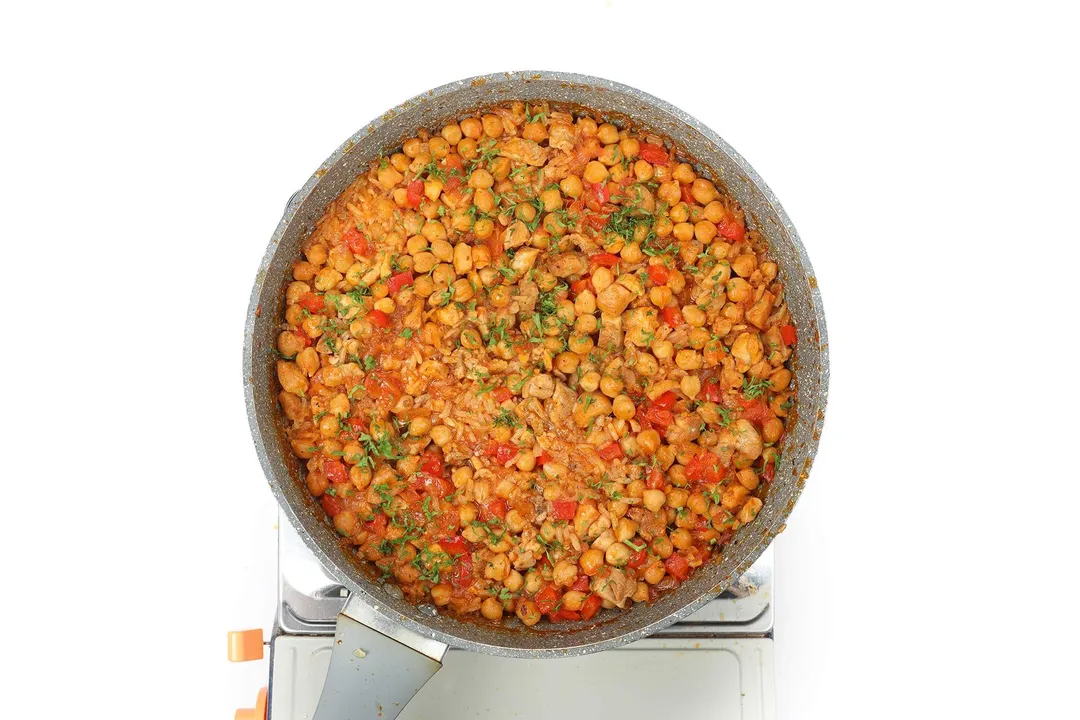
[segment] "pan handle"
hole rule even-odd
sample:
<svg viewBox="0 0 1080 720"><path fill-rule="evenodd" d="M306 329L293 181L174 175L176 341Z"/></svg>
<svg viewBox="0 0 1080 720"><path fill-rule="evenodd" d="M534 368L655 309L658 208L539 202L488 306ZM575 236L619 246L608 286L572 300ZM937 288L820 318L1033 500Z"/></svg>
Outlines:
<svg viewBox="0 0 1080 720"><path fill-rule="evenodd" d="M394 720L411 699L441 667L441 661L448 645L409 631L376 614L372 608L353 595L338 616L335 639L326 680L313 720Z"/></svg>

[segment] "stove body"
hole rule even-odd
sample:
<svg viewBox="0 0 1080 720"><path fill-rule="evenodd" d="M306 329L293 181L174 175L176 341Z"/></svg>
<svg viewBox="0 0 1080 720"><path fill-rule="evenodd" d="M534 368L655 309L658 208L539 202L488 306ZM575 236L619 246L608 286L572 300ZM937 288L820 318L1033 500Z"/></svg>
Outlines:
<svg viewBox="0 0 1080 720"><path fill-rule="evenodd" d="M731 588L686 619L650 637L618 649L584 656L541 660L505 658L449 649L441 668L398 716L404 720L449 720L457 718L540 718L594 712L630 718L688 712L694 717L761 720L775 718L773 663L773 552L771 547ZM270 642L270 678L267 716L273 720L310 720L314 715L329 665L337 616L348 598L348 591L326 572L283 517L279 527L279 578L277 615Z"/></svg>

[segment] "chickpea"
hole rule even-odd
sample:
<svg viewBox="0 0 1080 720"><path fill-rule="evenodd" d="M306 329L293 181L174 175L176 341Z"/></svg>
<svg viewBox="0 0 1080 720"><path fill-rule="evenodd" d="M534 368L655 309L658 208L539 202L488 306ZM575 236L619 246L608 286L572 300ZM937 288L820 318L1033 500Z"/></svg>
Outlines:
<svg viewBox="0 0 1080 720"><path fill-rule="evenodd" d="M677 352L675 360L677 366L682 369L688 371L700 369L702 364L702 357L700 353L692 349L682 349Z"/></svg>
<svg viewBox="0 0 1080 720"><path fill-rule="evenodd" d="M492 138L498 138L503 134L504 128L502 120L498 115L491 114L483 115L482 124L484 134Z"/></svg>
<svg viewBox="0 0 1080 720"><path fill-rule="evenodd" d="M643 575L644 581L650 585L656 585L666 575L666 570L662 562L654 562L647 566L644 571Z"/></svg>
<svg viewBox="0 0 1080 720"><path fill-rule="evenodd" d="M589 371L582 376L579 380L579 388L587 392L593 392L598 389L600 381L600 374L595 371Z"/></svg>
<svg viewBox="0 0 1080 720"><path fill-rule="evenodd" d="M584 289L577 297L574 301L574 308L576 313L580 315L593 314L596 310L596 299L594 294L588 289Z"/></svg>
<svg viewBox="0 0 1080 720"><path fill-rule="evenodd" d="M328 250L326 246L322 244L314 244L303 252L307 258L308 262L315 266L320 266L326 264L328 257Z"/></svg>
<svg viewBox="0 0 1080 720"><path fill-rule="evenodd" d="M654 169L651 164L644 160L638 159L634 165L634 174L639 182L646 182L653 179L654 175Z"/></svg>
<svg viewBox="0 0 1080 720"><path fill-rule="evenodd" d="M636 438L639 452L645 455L650 455L656 452L660 445L660 436L657 430L652 429L639 432Z"/></svg>
<svg viewBox="0 0 1080 720"><path fill-rule="evenodd" d="M541 617L538 607L534 601L528 600L523 600L518 602L515 612L519 620L526 626L530 627L536 624L540 621Z"/></svg>
<svg viewBox="0 0 1080 720"><path fill-rule="evenodd" d="M527 572L524 579L524 586L525 592L532 594L538 591L543 583L544 580L540 572L535 569L532 569Z"/></svg>
<svg viewBox="0 0 1080 720"><path fill-rule="evenodd" d="M629 158L636 158L640 151L640 141L635 138L627 137L620 140L619 143L620 149L624 157Z"/></svg>
<svg viewBox="0 0 1080 720"><path fill-rule="evenodd" d="M678 528L671 533L670 540L671 544L676 548L681 550L688 549L693 546L693 539L690 531L685 528Z"/></svg>
<svg viewBox="0 0 1080 720"><path fill-rule="evenodd" d="M694 226L687 222L682 222L674 224L673 233L675 239L683 243L688 242L694 237Z"/></svg>
<svg viewBox="0 0 1080 720"><path fill-rule="evenodd" d="M623 420L628 420L634 417L636 413L636 408L634 402L628 395L621 394L613 399L613 411L616 417Z"/></svg>
<svg viewBox="0 0 1080 720"><path fill-rule="evenodd" d="M517 458L516 463L516 467L523 472L530 472L535 468L536 462L535 456L528 452L524 453L520 453Z"/></svg>
<svg viewBox="0 0 1080 720"><path fill-rule="evenodd" d="M778 418L774 417L765 422L762 429L762 437L765 443L774 443L778 441L783 433L784 427L783 421Z"/></svg>
<svg viewBox="0 0 1080 720"><path fill-rule="evenodd" d="M618 142L619 140L619 132L617 127L610 123L604 123L598 127L597 134L597 138L602 144L607 145Z"/></svg>
<svg viewBox="0 0 1080 720"><path fill-rule="evenodd" d="M755 471L751 468L745 468L738 471L736 475L738 482L746 488L746 489L751 491L757 488L759 484L759 479Z"/></svg>
<svg viewBox="0 0 1080 720"><path fill-rule="evenodd" d="M463 119L460 123L460 128L463 134L466 138L479 139L482 135L484 131L483 125L478 118L471 117Z"/></svg>
<svg viewBox="0 0 1080 720"><path fill-rule="evenodd" d="M710 243L716 236L718 231L715 224L704 219L695 223L694 228L694 236L696 240L706 245Z"/></svg>
<svg viewBox="0 0 1080 720"><path fill-rule="evenodd" d="M563 194L572 198L578 198L584 191L582 180L577 176L573 175L569 175L560 182L559 186Z"/></svg>
<svg viewBox="0 0 1080 720"><path fill-rule="evenodd" d="M621 567L627 564L630 558L631 552L628 546L620 542L615 542L608 546L605 552L605 562L610 565L617 567Z"/></svg>
<svg viewBox="0 0 1080 720"><path fill-rule="evenodd" d="M714 184L706 179L698 178L693 181L691 188L691 193L697 203L704 206L717 199L718 194Z"/></svg>
<svg viewBox="0 0 1080 720"><path fill-rule="evenodd" d="M430 592L433 602L438 606L444 606L449 603L452 593L452 585L441 583L431 587Z"/></svg>
<svg viewBox="0 0 1080 720"><path fill-rule="evenodd" d="M593 184L601 183L608 179L609 171L608 169L601 161L593 160L586 165L583 175L584 180Z"/></svg>
<svg viewBox="0 0 1080 720"><path fill-rule="evenodd" d="M685 507L689 494L687 491L681 488L675 487L668 491L667 496L667 505L675 509Z"/></svg>
<svg viewBox="0 0 1080 720"><path fill-rule="evenodd" d="M652 512L658 512L666 503L667 498L664 492L658 489L646 489L643 493L642 498L644 507Z"/></svg>
<svg viewBox="0 0 1080 720"><path fill-rule="evenodd" d="M570 586L577 579L578 570L576 564L566 560L559 560L556 564L553 570L552 579L555 584L561 586Z"/></svg>
<svg viewBox="0 0 1080 720"><path fill-rule="evenodd" d="M449 427L442 425L434 425L429 432L433 442L437 445L441 447L447 444L450 440L452 436L452 432Z"/></svg>
<svg viewBox="0 0 1080 720"><path fill-rule="evenodd" d="M582 570L585 575L592 576L596 574L604 564L605 560L605 556L604 552L596 548L589 548L582 553L579 559L579 564Z"/></svg>
<svg viewBox="0 0 1080 720"><path fill-rule="evenodd" d="M700 328L706 324L707 317L705 311L696 305L687 305L682 308L682 314L684 319L690 326Z"/></svg>
<svg viewBox="0 0 1080 720"><path fill-rule="evenodd" d="M654 356L648 353L639 352L636 357L636 361L634 368L637 374L647 377L651 377L657 373L659 369L658 363Z"/></svg>
<svg viewBox="0 0 1080 720"><path fill-rule="evenodd" d="M605 375L601 377L599 388L602 393L610 398L615 398L622 392L624 385L622 378L612 375Z"/></svg>
<svg viewBox="0 0 1080 720"><path fill-rule="evenodd" d="M580 359L578 355L572 352L567 351L559 354L554 360L555 369L564 374L569 375L575 372L579 364Z"/></svg>
<svg viewBox="0 0 1080 720"><path fill-rule="evenodd" d="M487 597L482 601L480 610L482 615L488 620L497 621L501 620L503 616L503 605L494 597Z"/></svg>
<svg viewBox="0 0 1080 720"><path fill-rule="evenodd" d="M763 507L763 501L755 497L751 497L746 500L745 504L739 511L736 517L742 524L752 522Z"/></svg>
<svg viewBox="0 0 1080 720"><path fill-rule="evenodd" d="M703 516L707 511L708 507L708 503L703 494L695 492L688 496L686 507L692 512Z"/></svg>
<svg viewBox="0 0 1080 720"><path fill-rule="evenodd" d="M789 387L792 377L791 371L786 368L781 367L773 372L770 376L770 388L774 391L786 390ZM283 350L281 351L285 354L289 354Z"/></svg>
<svg viewBox="0 0 1080 720"><path fill-rule="evenodd" d="M511 592L516 592L521 589L524 583L523 575L516 570L511 570L507 576L503 581L503 585Z"/></svg>
<svg viewBox="0 0 1080 720"><path fill-rule="evenodd" d="M575 612L581 609L586 595L582 591L570 590L563 594L561 601L561 608L570 611Z"/></svg>

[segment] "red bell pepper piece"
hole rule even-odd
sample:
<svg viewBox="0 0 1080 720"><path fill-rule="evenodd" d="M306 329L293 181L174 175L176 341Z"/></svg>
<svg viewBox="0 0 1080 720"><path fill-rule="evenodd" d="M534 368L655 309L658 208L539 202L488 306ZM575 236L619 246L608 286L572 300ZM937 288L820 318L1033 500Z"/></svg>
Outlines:
<svg viewBox="0 0 1080 720"><path fill-rule="evenodd" d="M639 157L654 165L668 165L670 161L667 150L661 146L648 143L640 143Z"/></svg>
<svg viewBox="0 0 1080 720"><path fill-rule="evenodd" d="M720 235L729 240L742 240L745 236L745 225L729 215L725 215L717 224L717 228Z"/></svg>
<svg viewBox="0 0 1080 720"><path fill-rule="evenodd" d="M582 592L588 592L590 580L587 575L582 574L577 577L570 589Z"/></svg>
<svg viewBox="0 0 1080 720"><path fill-rule="evenodd" d="M407 187L406 204L409 207L414 209L419 208L423 197L424 183L420 179L415 179L409 183Z"/></svg>
<svg viewBox="0 0 1080 720"><path fill-rule="evenodd" d="M321 466L323 472L331 484L338 484L348 482L348 472L343 463L339 460L323 456Z"/></svg>
<svg viewBox="0 0 1080 720"><path fill-rule="evenodd" d="M669 410L660 406L653 404L643 410L640 414L639 419L643 421L642 424L648 423L650 427L656 427L662 429L666 429L673 421L673 413Z"/></svg>
<svg viewBox="0 0 1080 720"><path fill-rule="evenodd" d="M666 284L670 276L670 270L665 266L661 264L648 265L647 273L650 280L656 285L661 286Z"/></svg>
<svg viewBox="0 0 1080 720"><path fill-rule="evenodd" d="M688 205L694 204L696 202L694 197L693 197L691 185L681 185L680 190L681 196L681 200Z"/></svg>
<svg viewBox="0 0 1080 720"><path fill-rule="evenodd" d="M371 323L373 325L380 328L388 328L390 321L389 316L384 312L380 310L372 310L368 313L367 318Z"/></svg>
<svg viewBox="0 0 1080 720"><path fill-rule="evenodd" d="M504 465L519 453L517 447L509 443L503 443L491 440L485 449L484 455L494 459L498 464Z"/></svg>
<svg viewBox="0 0 1080 720"><path fill-rule="evenodd" d="M304 342L305 347L310 347L312 344L312 339L308 337L305 333L299 330L295 330L293 333Z"/></svg>
<svg viewBox="0 0 1080 720"><path fill-rule="evenodd" d="M680 582L685 580L689 575L690 570L688 561L680 553L673 553L664 563L666 569L669 575L670 575Z"/></svg>
<svg viewBox="0 0 1080 720"><path fill-rule="evenodd" d="M496 388L491 392L496 401L501 404L513 397L513 393L506 386L501 386Z"/></svg>
<svg viewBox="0 0 1080 720"><path fill-rule="evenodd" d="M792 325L784 325L780 327L781 336L783 341L786 345L792 345L796 343L797 339L796 328Z"/></svg>
<svg viewBox="0 0 1080 720"><path fill-rule="evenodd" d="M706 401L715 403L720 402L722 395L719 384L713 379L709 379L704 382L702 386L702 394Z"/></svg>
<svg viewBox="0 0 1080 720"><path fill-rule="evenodd" d="M353 254L366 257L370 257L373 253L374 249L365 234L361 232L355 227L351 227L342 234L341 239Z"/></svg>
<svg viewBox="0 0 1080 720"><path fill-rule="evenodd" d="M404 271L391 276L387 281L387 289L390 294L395 294L404 287L413 285L414 279L411 271Z"/></svg>
<svg viewBox="0 0 1080 720"><path fill-rule="evenodd" d="M541 466L551 461L554 458L545 450L541 450L540 454L536 456L536 465Z"/></svg>
<svg viewBox="0 0 1080 720"><path fill-rule="evenodd" d="M572 520L575 516L578 504L576 501L553 500L552 503L552 517L556 520Z"/></svg>
<svg viewBox="0 0 1080 720"><path fill-rule="evenodd" d="M451 555L464 555L468 552L468 548L464 539L459 535L455 535L450 537L444 538L438 541L443 551Z"/></svg>
<svg viewBox="0 0 1080 720"><path fill-rule="evenodd" d="M550 615L549 616L550 620L554 622L558 622L566 620L571 620L575 621L583 618L579 612L566 610L561 608Z"/></svg>
<svg viewBox="0 0 1080 720"><path fill-rule="evenodd" d="M552 584L548 584L537 593L534 600L542 614L548 614L552 613L561 598L561 594L558 588Z"/></svg>
<svg viewBox="0 0 1080 720"><path fill-rule="evenodd" d="M665 483L665 475L659 468L653 467L650 471L646 484L647 489L662 489Z"/></svg>
<svg viewBox="0 0 1080 720"><path fill-rule="evenodd" d="M618 442L612 442L600 447L597 451L598 456L604 460L609 461L624 457L623 450Z"/></svg>
<svg viewBox="0 0 1080 720"><path fill-rule="evenodd" d="M719 457L712 452L703 452L692 457L686 468L685 474L687 479L693 482L705 482L711 484L718 483L723 475L723 470Z"/></svg>
<svg viewBox="0 0 1080 720"><path fill-rule="evenodd" d="M445 477L445 464L441 452L429 449L420 455L420 471L421 471L433 477L437 477L441 478Z"/></svg>
<svg viewBox="0 0 1080 720"><path fill-rule="evenodd" d="M471 586L474 582L473 565L471 553L464 553L457 561L453 567L451 580L454 587L460 590L464 590Z"/></svg>
<svg viewBox="0 0 1080 720"><path fill-rule="evenodd" d="M583 619L588 620L592 618L599 610L602 604L602 599L596 595L589 595L584 601L580 612Z"/></svg>
<svg viewBox="0 0 1080 720"><path fill-rule="evenodd" d="M595 230L602 230L607 223L608 219L606 215L598 214L588 214L585 218L586 223Z"/></svg>
<svg viewBox="0 0 1080 720"><path fill-rule="evenodd" d="M486 502L482 507L485 520L492 518L504 519L507 513L508 507L505 499L499 498Z"/></svg>
<svg viewBox="0 0 1080 720"><path fill-rule="evenodd" d="M676 306L672 305L662 309L661 315L665 323L674 328L683 324L684 320L680 309Z"/></svg>
<svg viewBox="0 0 1080 720"><path fill-rule="evenodd" d="M669 410L674 407L677 400L676 394L672 391L666 391L652 401L652 405Z"/></svg>
<svg viewBox="0 0 1080 720"><path fill-rule="evenodd" d="M311 313L317 313L322 311L325 307L325 302L324 298L311 292L306 292L300 299L298 303L301 307Z"/></svg>
<svg viewBox="0 0 1080 720"><path fill-rule="evenodd" d="M614 267L616 265L622 260L618 255L604 252L595 254L590 257L590 264L594 266Z"/></svg>
<svg viewBox="0 0 1080 720"><path fill-rule="evenodd" d="M632 555L628 562L628 566L634 569L638 569L647 562L649 557L646 549L643 548Z"/></svg>
<svg viewBox="0 0 1080 720"><path fill-rule="evenodd" d="M571 293L576 296L587 289L591 289L591 275L584 275L579 279L571 282L570 287Z"/></svg>
<svg viewBox="0 0 1080 720"><path fill-rule="evenodd" d="M369 533L377 537L382 537L385 533L388 522L386 514L378 513L371 521L364 523L364 529Z"/></svg>
<svg viewBox="0 0 1080 720"><path fill-rule="evenodd" d="M320 503L323 509L331 518L339 513L343 511L343 501L335 495L323 494L320 499Z"/></svg>

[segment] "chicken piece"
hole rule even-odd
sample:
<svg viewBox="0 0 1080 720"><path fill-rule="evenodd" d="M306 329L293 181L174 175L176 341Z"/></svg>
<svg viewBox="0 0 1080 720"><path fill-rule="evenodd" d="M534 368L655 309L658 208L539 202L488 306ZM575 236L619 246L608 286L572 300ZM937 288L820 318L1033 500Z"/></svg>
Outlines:
<svg viewBox="0 0 1080 720"><path fill-rule="evenodd" d="M636 589L637 582L620 569L604 567L600 570L590 583L590 589L601 598L608 601L621 608L625 607Z"/></svg>
<svg viewBox="0 0 1080 720"><path fill-rule="evenodd" d="M539 248L527 247L523 247L517 251L511 263L511 267L519 276L527 273L533 266L540 252Z"/></svg>
<svg viewBox="0 0 1080 720"><path fill-rule="evenodd" d="M545 403L548 416L552 423L557 427L565 426L571 417L576 399L576 394L565 384L557 381L552 398Z"/></svg>
<svg viewBox="0 0 1080 720"><path fill-rule="evenodd" d="M764 328L776 297L772 293L765 291L760 298L746 313L746 319L759 328Z"/></svg>
<svg viewBox="0 0 1080 720"><path fill-rule="evenodd" d="M731 432L734 438L735 451L752 460L757 459L763 451L763 442L760 435L752 423L743 417L731 424Z"/></svg>
<svg viewBox="0 0 1080 720"><path fill-rule="evenodd" d="M511 160L538 167L544 164L546 157L544 149L536 142L522 138L511 138L501 143L498 149L498 154Z"/></svg>
<svg viewBox="0 0 1080 720"><path fill-rule="evenodd" d="M567 122L553 121L548 126L548 142L549 146L566 152L573 150L574 142L574 133L573 126Z"/></svg>
<svg viewBox="0 0 1080 720"><path fill-rule="evenodd" d="M511 224L507 229L503 237L504 247L508 249L519 247L526 244L530 240L531 234L527 225L523 222L519 220Z"/></svg>
<svg viewBox="0 0 1080 720"><path fill-rule="evenodd" d="M518 306L518 312L527 315L533 313L539 295L539 291L538 287L535 283L522 281L518 287L518 294L512 297Z"/></svg>
<svg viewBox="0 0 1080 720"><path fill-rule="evenodd" d="M553 428L552 424L548 419L543 407L539 400L535 398L528 398L517 406L515 411L518 416L525 421L534 432L538 435L548 432Z"/></svg>
<svg viewBox="0 0 1080 720"><path fill-rule="evenodd" d="M572 243L573 246L590 255L598 251L600 247L597 242L585 235L578 233L569 233L563 237L563 243Z"/></svg>
<svg viewBox="0 0 1080 720"><path fill-rule="evenodd" d="M597 299L597 305L602 312L608 315L617 316L621 314L633 298L633 293L621 283L613 283L598 294Z"/></svg>
<svg viewBox="0 0 1080 720"><path fill-rule="evenodd" d="M628 511L629 517L639 523L638 534L646 540L650 540L666 532L666 519L642 507L631 507Z"/></svg>
<svg viewBox="0 0 1080 720"><path fill-rule="evenodd" d="M695 412L690 413L680 413L675 415L674 419L665 432L665 438L668 443L672 445L676 445L694 440L699 436L703 419Z"/></svg>
<svg viewBox="0 0 1080 720"><path fill-rule="evenodd" d="M731 347L731 354L738 362L741 371L744 371L761 360L764 356L764 351L760 337L757 333L743 332L735 340Z"/></svg>
<svg viewBox="0 0 1080 720"><path fill-rule="evenodd" d="M602 314L602 325L599 331L597 343L597 347L605 351L611 349L619 350L622 347L624 335L623 330L623 319L621 315L611 316L607 314Z"/></svg>
<svg viewBox="0 0 1080 720"><path fill-rule="evenodd" d="M545 373L532 376L526 383L522 391L522 396L528 398L533 398L546 399L551 398L554 392L555 384L554 378L550 375Z"/></svg>
<svg viewBox="0 0 1080 720"><path fill-rule="evenodd" d="M585 257L582 253L572 252L565 252L551 256L547 262L547 269L554 275L561 278L584 274L588 268L588 263Z"/></svg>
<svg viewBox="0 0 1080 720"><path fill-rule="evenodd" d="M572 416L576 425L580 428L586 428L596 418L602 417L611 413L612 407L611 400L598 392L590 392L582 395L577 398L573 406Z"/></svg>
<svg viewBox="0 0 1080 720"><path fill-rule="evenodd" d="M641 347L649 346L659 326L659 321L656 308L636 308L629 311L626 315L626 343Z"/></svg>

